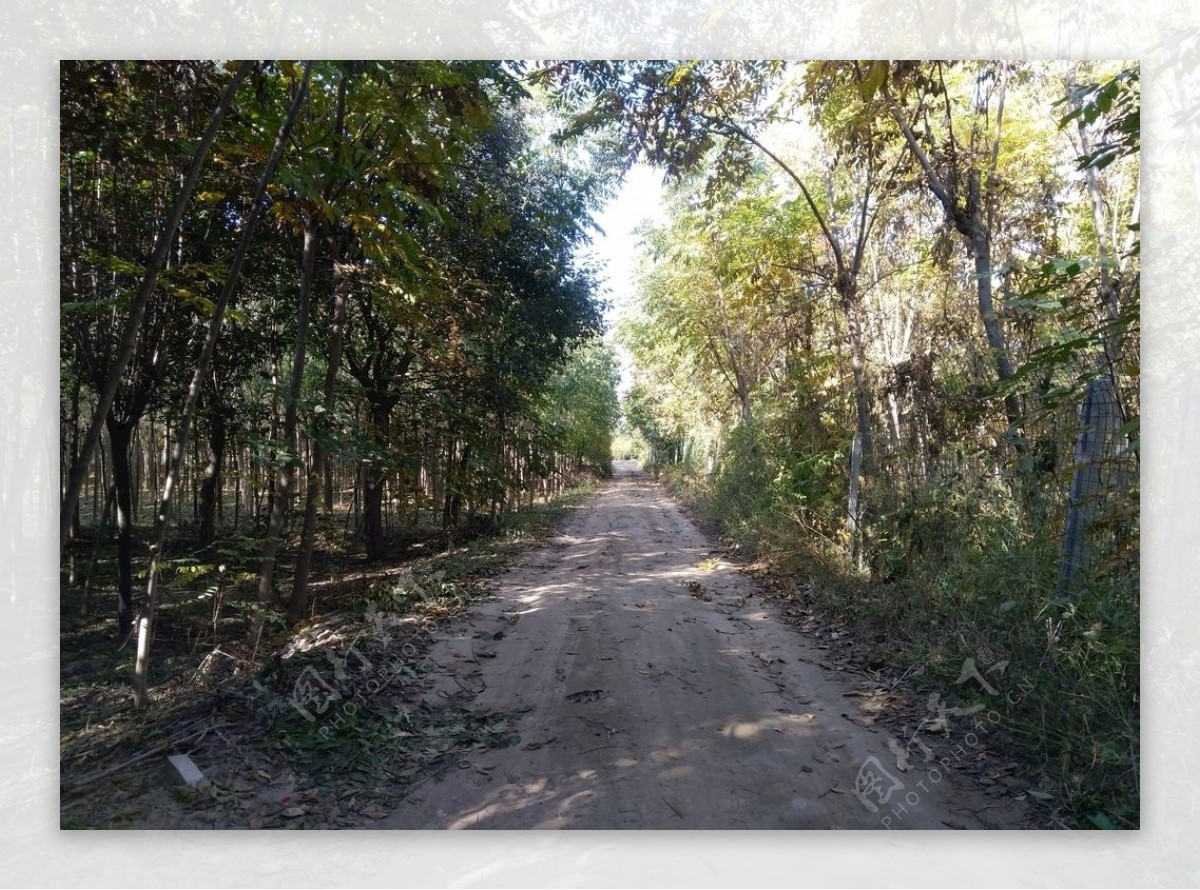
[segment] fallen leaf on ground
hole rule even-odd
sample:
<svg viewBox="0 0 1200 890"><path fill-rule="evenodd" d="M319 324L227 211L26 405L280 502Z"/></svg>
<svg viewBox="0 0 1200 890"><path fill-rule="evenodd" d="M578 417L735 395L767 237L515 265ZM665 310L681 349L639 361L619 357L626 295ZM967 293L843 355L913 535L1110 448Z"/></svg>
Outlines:
<svg viewBox="0 0 1200 890"><path fill-rule="evenodd" d="M598 700L603 698L608 697L609 693L605 690L601 689L594 689L590 690L583 690L567 695L566 699L573 703L578 703Z"/></svg>

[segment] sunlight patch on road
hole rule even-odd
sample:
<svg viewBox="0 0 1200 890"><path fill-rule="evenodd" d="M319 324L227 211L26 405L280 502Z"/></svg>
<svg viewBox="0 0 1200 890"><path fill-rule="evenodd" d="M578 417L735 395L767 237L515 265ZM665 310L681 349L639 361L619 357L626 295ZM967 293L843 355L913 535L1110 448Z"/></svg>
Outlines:
<svg viewBox="0 0 1200 890"><path fill-rule="evenodd" d="M722 727L721 733L728 738L745 739L751 739L755 738L762 732L763 728L759 722L733 722Z"/></svg>
<svg viewBox="0 0 1200 890"><path fill-rule="evenodd" d="M785 736L812 736L812 727L817 721L816 714L805 714L788 714L781 717L769 717L754 721L731 721L720 727L720 733L727 738L742 740L756 740L765 733L772 732Z"/></svg>

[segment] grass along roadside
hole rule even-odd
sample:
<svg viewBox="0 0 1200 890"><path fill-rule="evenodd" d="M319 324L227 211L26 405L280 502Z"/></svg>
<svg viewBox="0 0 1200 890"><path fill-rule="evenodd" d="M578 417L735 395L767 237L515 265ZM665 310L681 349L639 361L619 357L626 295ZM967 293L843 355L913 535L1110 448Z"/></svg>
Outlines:
<svg viewBox="0 0 1200 890"><path fill-rule="evenodd" d="M997 487L963 485L909 505L908 514L879 521L880 537L906 526L924 531L895 536L893 563L874 573L856 571L842 556L841 540L818 518L741 486L734 497L714 480L673 468L662 475L669 488L708 528L728 543L733 558L744 560L774 594L811 615L842 640L853 639L867 669L911 683L922 695L937 694L950 707L991 715L1000 731L991 739L1028 764L1032 798L1049 810L1050 822L1073 828L1136 828L1140 823L1137 578L1098 573L1084 588L1087 594L1069 602L1053 597L1058 551L1046 530L1023 523ZM960 516L973 516L969 530Z"/></svg>

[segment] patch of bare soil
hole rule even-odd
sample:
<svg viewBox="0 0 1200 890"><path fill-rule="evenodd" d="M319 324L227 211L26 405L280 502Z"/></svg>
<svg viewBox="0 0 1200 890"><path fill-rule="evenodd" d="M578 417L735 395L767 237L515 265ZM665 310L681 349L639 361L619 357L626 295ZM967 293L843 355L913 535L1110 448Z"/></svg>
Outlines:
<svg viewBox="0 0 1200 890"><path fill-rule="evenodd" d="M449 696L483 712L516 714L514 744L468 752L456 765L408 794L378 826L401 828L1033 828L1039 818L1026 793L1037 793L1011 764L999 763L987 753L987 712L950 708L937 699L922 703L922 714L877 672L867 670L843 648L836 631L807 637L781 606L766 601L758 587L715 549L659 487L628 464L617 466L617 477L544 547L529 553L497 583L496 596L465 619L440 629L429 652L430 706Z"/></svg>

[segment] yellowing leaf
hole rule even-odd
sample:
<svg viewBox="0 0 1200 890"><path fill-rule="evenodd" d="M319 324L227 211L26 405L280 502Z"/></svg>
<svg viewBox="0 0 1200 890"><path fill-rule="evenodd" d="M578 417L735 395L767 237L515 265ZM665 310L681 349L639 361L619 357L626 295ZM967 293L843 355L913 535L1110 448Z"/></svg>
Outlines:
<svg viewBox="0 0 1200 890"><path fill-rule="evenodd" d="M866 76L860 84L860 92L864 101L869 101L879 89L883 86L886 81L889 70L889 63L885 61L873 61Z"/></svg>

